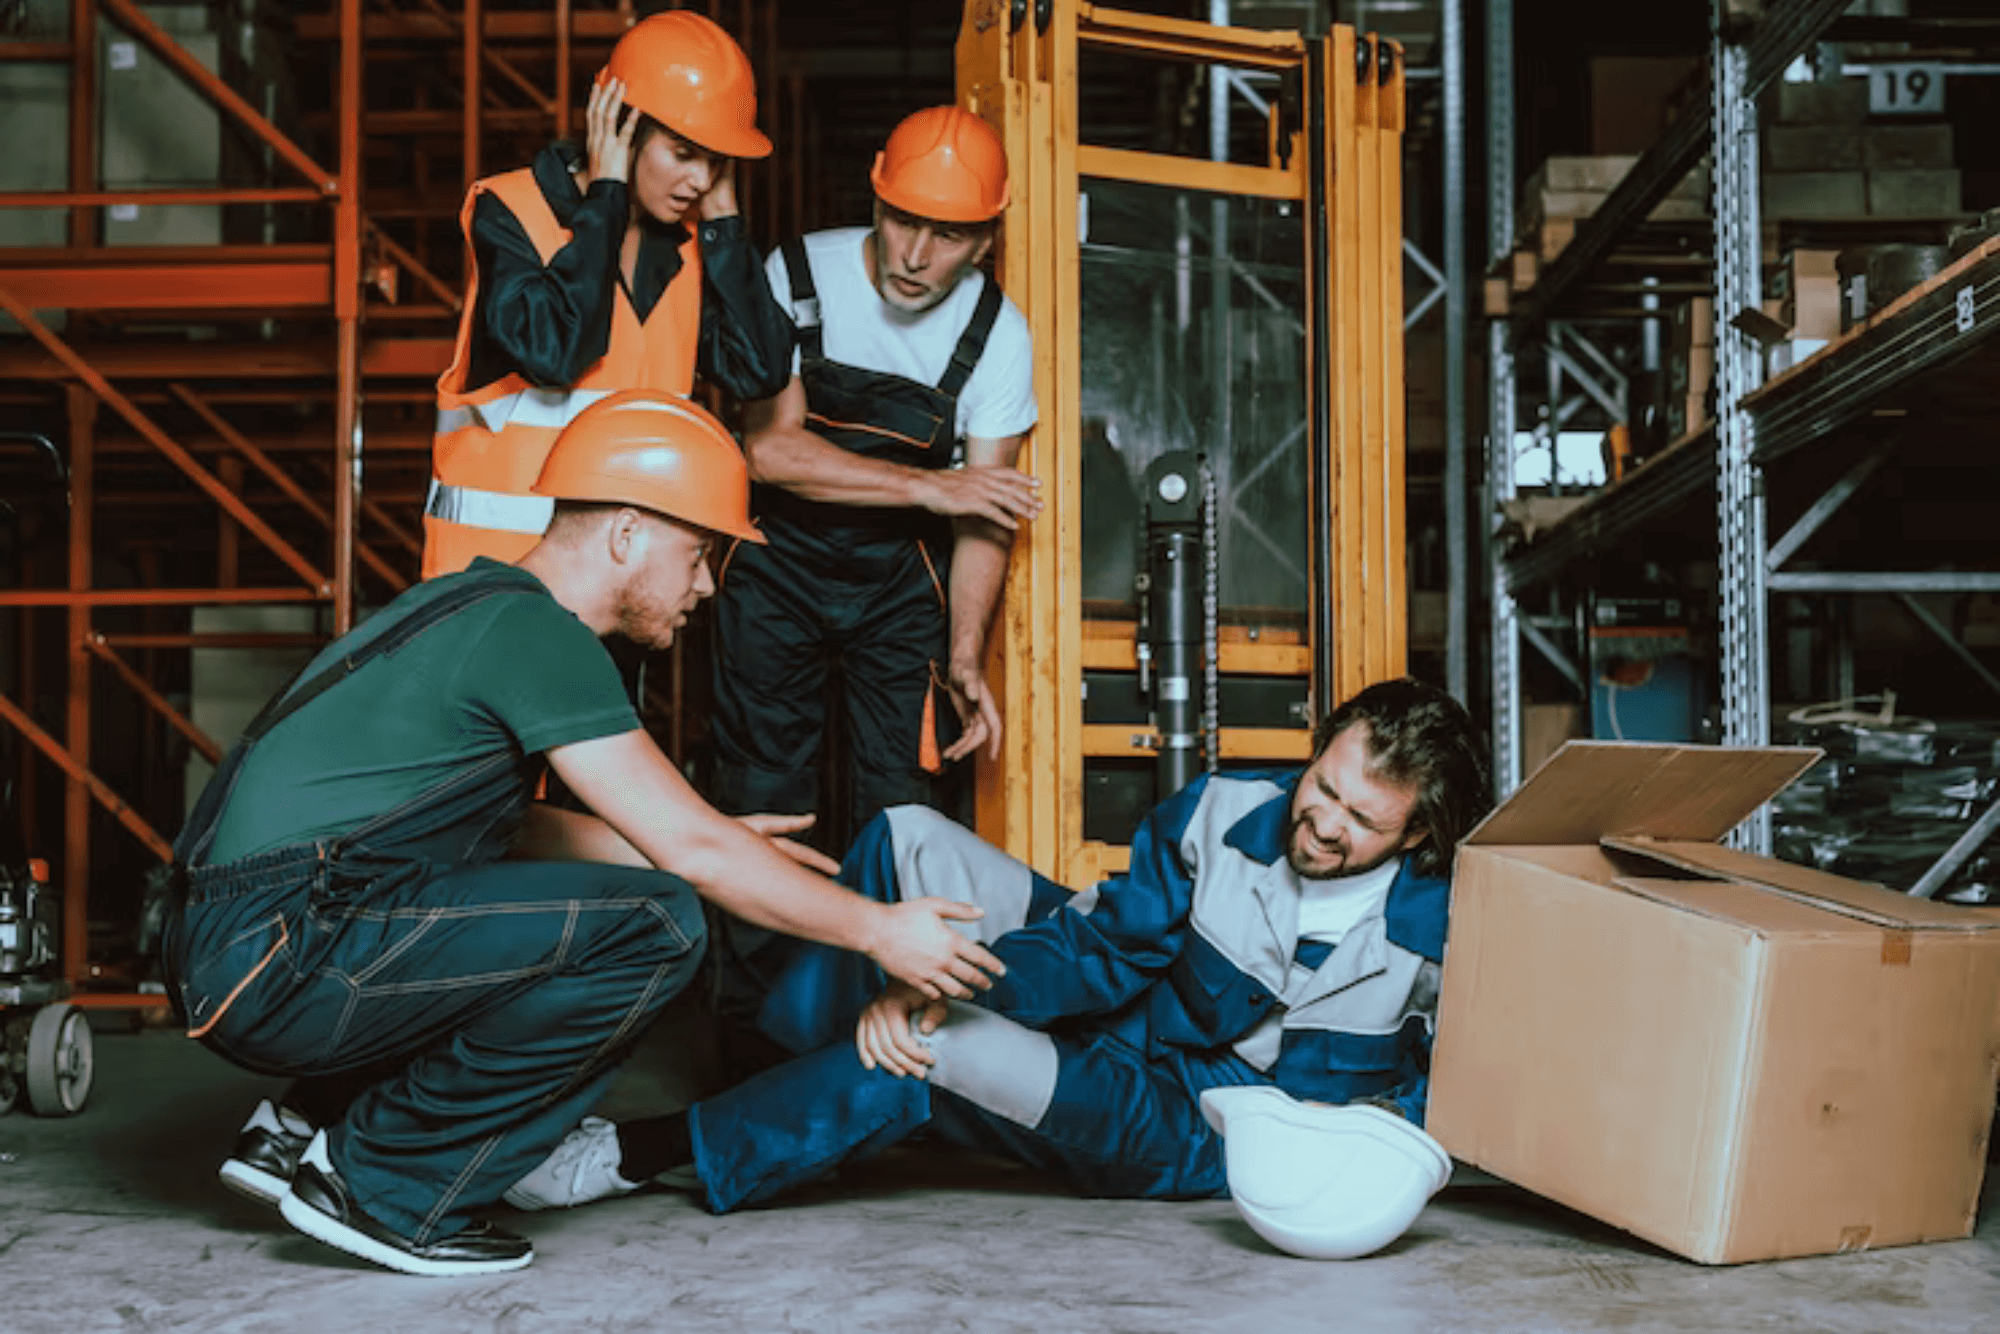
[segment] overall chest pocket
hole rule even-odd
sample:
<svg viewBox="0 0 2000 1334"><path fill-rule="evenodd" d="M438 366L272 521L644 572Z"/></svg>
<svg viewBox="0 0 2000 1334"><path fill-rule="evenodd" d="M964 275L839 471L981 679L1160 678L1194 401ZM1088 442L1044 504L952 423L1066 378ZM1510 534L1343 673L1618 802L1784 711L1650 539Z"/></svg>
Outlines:
<svg viewBox="0 0 2000 1334"><path fill-rule="evenodd" d="M897 453L922 466L941 467L948 463L953 437L951 415L953 404L929 388L899 377L832 365L809 369L805 377L809 420L844 447L864 454Z"/></svg>

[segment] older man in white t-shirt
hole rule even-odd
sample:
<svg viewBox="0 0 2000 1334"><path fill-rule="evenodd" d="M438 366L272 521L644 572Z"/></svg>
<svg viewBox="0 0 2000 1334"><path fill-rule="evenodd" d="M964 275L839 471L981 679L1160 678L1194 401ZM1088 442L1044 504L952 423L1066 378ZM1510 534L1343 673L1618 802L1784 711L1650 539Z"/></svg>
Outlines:
<svg viewBox="0 0 2000 1334"><path fill-rule="evenodd" d="M886 806L932 801L932 776L984 745L997 754L1003 718L982 674L986 640L1017 527L1040 512L1039 483L1014 465L1037 414L1029 333L1022 314L978 267L989 252L1008 193L1004 152L994 132L970 112L946 106L916 113L896 128L874 166L874 226L820 232L782 246L768 260L769 283L800 331L793 378L777 397L747 405L745 446L768 547L739 546L724 566L717 603L714 799L725 811L814 812L832 680L849 762L849 821L832 820L834 846Z"/></svg>

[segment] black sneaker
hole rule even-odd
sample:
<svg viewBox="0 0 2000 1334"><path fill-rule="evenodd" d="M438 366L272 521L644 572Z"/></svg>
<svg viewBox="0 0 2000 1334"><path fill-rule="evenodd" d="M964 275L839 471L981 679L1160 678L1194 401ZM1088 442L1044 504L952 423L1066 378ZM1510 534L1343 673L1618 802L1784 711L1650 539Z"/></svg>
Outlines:
<svg viewBox="0 0 2000 1334"><path fill-rule="evenodd" d="M347 1253L397 1271L424 1276L478 1275L524 1268L534 1257L530 1241L482 1222L427 1243L417 1244L397 1235L363 1212L329 1161L325 1133L316 1134L302 1156L288 1192L279 1204L284 1218L301 1232Z"/></svg>
<svg viewBox="0 0 2000 1334"><path fill-rule="evenodd" d="M217 1172L225 1187L266 1204L277 1204L289 1188L300 1157L312 1139L314 1128L296 1113L262 1100L238 1135L232 1151Z"/></svg>

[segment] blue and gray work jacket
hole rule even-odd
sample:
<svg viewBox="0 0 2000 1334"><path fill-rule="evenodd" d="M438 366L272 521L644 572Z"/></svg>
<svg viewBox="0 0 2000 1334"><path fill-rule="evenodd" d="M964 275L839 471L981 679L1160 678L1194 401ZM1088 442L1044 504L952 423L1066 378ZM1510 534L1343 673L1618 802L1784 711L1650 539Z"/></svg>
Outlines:
<svg viewBox="0 0 2000 1334"><path fill-rule="evenodd" d="M1060 1029L1070 1022L1114 1034L1154 1058L1179 1064L1194 1087L1241 1082L1245 1065L1295 1097L1340 1104L1363 1098L1392 1099L1405 1117L1421 1125L1427 1095L1429 1058L1449 908L1449 881L1415 874L1405 859L1380 911L1354 926L1316 968L1297 961L1300 880L1285 858L1291 798L1300 770L1206 775L1154 809L1136 832L1128 872L1075 895L1037 875L1027 922L990 946L1008 971L976 1002L1034 1029Z"/></svg>

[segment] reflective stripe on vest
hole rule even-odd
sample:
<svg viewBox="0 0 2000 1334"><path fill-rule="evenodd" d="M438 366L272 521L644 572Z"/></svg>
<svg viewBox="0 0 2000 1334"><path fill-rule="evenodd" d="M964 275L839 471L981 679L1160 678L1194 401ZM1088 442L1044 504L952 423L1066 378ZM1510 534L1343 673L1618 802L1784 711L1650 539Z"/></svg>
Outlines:
<svg viewBox="0 0 2000 1334"><path fill-rule="evenodd" d="M439 409L435 434L441 437L470 426L497 433L511 426L540 428L558 431L588 406L614 391L606 389L548 389L529 387L485 401Z"/></svg>
<svg viewBox="0 0 2000 1334"><path fill-rule="evenodd" d="M692 233L680 249L682 266L642 324L622 284L615 293L610 336L604 356L567 388L538 388L516 373L468 391L463 382L469 365L473 321L478 310L478 275L475 263L470 274L452 362L438 382L438 420L433 449L433 478L441 487L497 499L470 503L454 523L512 533L539 532L545 525L550 502L529 493L560 430L587 406L610 393L631 388L654 388L684 395L691 392L700 329L701 267L698 243ZM570 232L558 223L529 168L476 182L463 205L460 223L470 245L473 213L481 193L492 193L519 221L545 263L569 240ZM434 560L427 537L425 577L450 571ZM524 526L531 505L543 515L542 524ZM510 522L494 523L473 514L510 515ZM501 500L521 500L521 505L500 505Z"/></svg>
<svg viewBox="0 0 2000 1334"><path fill-rule="evenodd" d="M450 523L516 533L539 534L546 530L555 503L550 497L487 491L444 484L433 480L425 510L427 516Z"/></svg>

